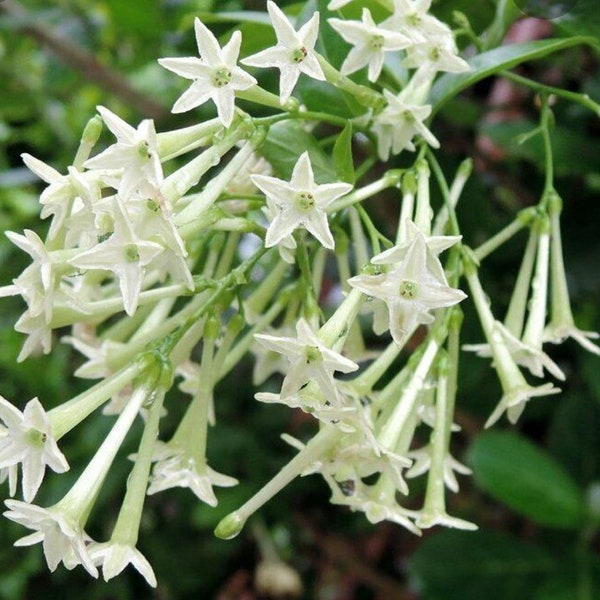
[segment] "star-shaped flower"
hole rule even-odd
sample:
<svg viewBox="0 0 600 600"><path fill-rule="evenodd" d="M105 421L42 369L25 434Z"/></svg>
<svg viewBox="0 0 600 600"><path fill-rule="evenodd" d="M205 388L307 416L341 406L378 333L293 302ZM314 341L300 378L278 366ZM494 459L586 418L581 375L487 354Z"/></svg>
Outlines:
<svg viewBox="0 0 600 600"><path fill-rule="evenodd" d="M147 491L149 495L175 487L188 487L202 501L213 507L218 505L218 502L212 486L231 487L238 484L238 480L234 478L220 473L212 469L206 462L200 464L184 451L163 443L159 445L154 457L156 461Z"/></svg>
<svg viewBox="0 0 600 600"><path fill-rule="evenodd" d="M281 395L282 400L294 394L309 382L314 380L328 400L332 401L339 395L333 376L334 371L340 371L346 373L352 372L358 369L358 365L352 361L327 347L317 336L305 319L300 319L296 325L297 338L279 337L263 334L255 334L255 338L268 349L283 354L288 360L290 364L282 386Z"/></svg>
<svg viewBox="0 0 600 600"><path fill-rule="evenodd" d="M256 79L237 66L237 62L241 41L241 33L237 30L226 45L222 49L211 31L196 17L194 24L196 39L200 58L193 57L183 58L159 58L159 64L181 76L194 81L177 101L171 111L175 113L185 112L203 104L210 99L214 100L220 120L228 128L233 119L236 90L245 90L256 84Z"/></svg>
<svg viewBox="0 0 600 600"><path fill-rule="evenodd" d="M430 267L438 260L428 248L425 236L419 231L409 244L402 260L388 272L377 275L360 275L347 280L350 285L371 296L383 300L388 307L391 335L397 343L403 343L405 336L418 324L430 323L434 320L429 310L451 306L463 300L467 296L460 290L449 287L445 278L440 278L440 267Z"/></svg>
<svg viewBox="0 0 600 600"><path fill-rule="evenodd" d="M16 541L14 546L29 546L42 541L45 558L50 570L54 571L60 562L64 563L67 568L71 569L80 563L94 577L98 577L98 572L87 551L86 544L89 538L78 524L63 511L53 508L44 508L24 502L13 500L6 500L5 503L9 510L3 514L7 518L33 530L35 532Z"/></svg>
<svg viewBox="0 0 600 600"><path fill-rule="evenodd" d="M117 142L99 154L87 160L83 166L90 169L123 169L118 185L118 191L123 197L127 198L135 193L140 188L144 188L147 182L157 187L163 180L163 174L157 148L157 137L153 121L148 119L141 122L139 126L135 129L111 111L99 105L97 109L108 128L117 137Z"/></svg>
<svg viewBox="0 0 600 600"><path fill-rule="evenodd" d="M326 248L334 249L334 240L330 230L327 218L326 209L335 199L349 192L353 187L349 184L340 182L324 184L316 184L308 152L304 152L299 158L293 170L292 176L289 182L273 177L262 175L251 175L252 181L278 209L278 213L270 224L266 234L265 243L266 248L274 246L289 235L296 229L301 226L307 229Z"/></svg>
<svg viewBox="0 0 600 600"><path fill-rule="evenodd" d="M377 80L382 70L385 52L404 49L413 44L412 40L401 33L383 28L376 25L369 10L364 7L361 21L343 20L335 18L328 19L329 24L341 35L344 40L353 45L353 46L341 67L342 74L351 74L368 65L368 79L373 82Z"/></svg>
<svg viewBox="0 0 600 600"><path fill-rule="evenodd" d="M104 580L107 581L120 574L129 563L142 575L150 586L157 587L156 577L150 564L140 551L131 545L114 542L108 542L102 543L94 542L88 546L89 555L95 566L102 566L103 576Z"/></svg>
<svg viewBox="0 0 600 600"><path fill-rule="evenodd" d="M520 340L514 335L500 322L496 322L495 327L502 336L505 344L514 360L519 365L526 367L532 375L540 378L544 376L544 369L560 380L565 380L565 375L558 365L544 352ZM479 357L489 357L493 356L492 350L489 344L467 344L462 346L464 350L476 352Z"/></svg>
<svg viewBox="0 0 600 600"><path fill-rule="evenodd" d="M319 32L319 13L315 12L309 21L296 32L284 14L273 1L269 0L267 4L267 9L277 37L277 44L271 47L245 58L241 62L246 65L258 67L276 67L281 71L280 88L280 99L283 104L288 100L302 72L315 80L325 80L325 76L314 52L314 46Z"/></svg>
<svg viewBox="0 0 600 600"><path fill-rule="evenodd" d="M383 160L388 160L390 152L397 154L404 150L415 151L413 139L416 135L420 135L428 144L435 148L439 148L439 142L423 122L431 114L431 105L411 105L404 100L402 92L397 96L384 89L384 96L388 105L375 117L372 128L377 136L379 157Z"/></svg>
<svg viewBox="0 0 600 600"><path fill-rule="evenodd" d="M114 226L115 230L109 238L77 256L69 261L74 267L82 269L95 269L112 271L118 279L125 310L129 316L136 312L146 266L165 249L158 243L141 240L134 234L129 222L118 202L116 200L114 214L115 221Z"/></svg>
<svg viewBox="0 0 600 600"><path fill-rule="evenodd" d="M51 425L47 414L37 398L30 400L22 413L5 399L0 396L0 418L6 427L0 437L0 469L9 468L21 463L22 467L22 487L24 499L29 503L33 500L42 482L47 464L55 472L62 473L68 470L69 466L63 454L59 450L51 430Z"/></svg>

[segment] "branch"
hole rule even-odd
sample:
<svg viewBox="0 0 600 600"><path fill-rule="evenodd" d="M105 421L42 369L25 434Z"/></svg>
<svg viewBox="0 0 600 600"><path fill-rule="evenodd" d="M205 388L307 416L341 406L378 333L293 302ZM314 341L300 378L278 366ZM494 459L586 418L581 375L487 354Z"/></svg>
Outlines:
<svg viewBox="0 0 600 600"><path fill-rule="evenodd" d="M78 72L87 80L102 87L130 105L135 107L143 114L155 119L165 117L169 112L167 108L133 87L122 75L101 62L92 54L60 36L46 25L42 27L36 24L32 16L13 0L3 0L0 4L0 13L4 13L14 18L14 24L17 29L34 39L41 45L49 49L64 63Z"/></svg>

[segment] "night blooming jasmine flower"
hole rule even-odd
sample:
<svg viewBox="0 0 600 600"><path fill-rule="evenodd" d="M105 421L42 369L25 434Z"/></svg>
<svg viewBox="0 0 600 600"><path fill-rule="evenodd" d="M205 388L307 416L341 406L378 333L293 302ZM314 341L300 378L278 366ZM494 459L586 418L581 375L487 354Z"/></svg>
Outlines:
<svg viewBox="0 0 600 600"><path fill-rule="evenodd" d="M283 104L288 100L302 72L315 80L325 80L325 76L314 53L314 48L319 29L319 13L315 12L309 21L296 32L284 14L275 3L270 0L266 4L277 39L277 45L252 55L240 61L244 65L259 67L276 67L281 71L280 88L280 99Z"/></svg>
<svg viewBox="0 0 600 600"><path fill-rule="evenodd" d="M304 227L326 248L333 249L335 244L328 223L326 209L335 199L349 192L352 188L351 184L343 183L316 184L308 152L304 152L298 159L289 182L273 177L262 175L251 175L252 181L270 200L278 209L278 213L270 224L266 234L265 247L273 247L299 227Z"/></svg>
<svg viewBox="0 0 600 600"><path fill-rule="evenodd" d="M0 418L6 427L0 435L0 469L10 468L22 463L22 489L24 498L28 503L33 500L42 482L47 464L55 472L62 473L68 470L69 466L64 456L59 450L51 430L51 425L47 414L37 398L30 399L22 413L0 395Z"/></svg>
<svg viewBox="0 0 600 600"><path fill-rule="evenodd" d="M449 287L445 277L440 279L438 268L432 270L430 266L436 259L428 249L425 236L420 232L412 240L402 261L386 273L375 275L361 275L350 278L347 283L368 295L383 300L388 308L391 335L397 343L403 343L405 337L418 324L427 324L434 320L429 310L451 306L463 300L467 296L460 290Z"/></svg>
<svg viewBox="0 0 600 600"><path fill-rule="evenodd" d="M156 577L150 564L140 551L133 546L114 542L103 542L105 543L92 542L88 548L89 555L95 566L102 566L103 576L104 580L107 581L118 575L130 564L142 575L150 586L157 587Z"/></svg>
<svg viewBox="0 0 600 600"><path fill-rule="evenodd" d="M132 315L136 311L145 271L146 265L159 254L163 251L163 247L156 243L138 239L134 233L120 205L119 200L115 200L114 206L115 230L109 238L70 260L71 264L77 268L86 270L93 269L112 271L118 279L125 311L128 315Z"/></svg>
<svg viewBox="0 0 600 600"><path fill-rule="evenodd" d="M147 493L151 495L175 487L189 488L200 500L211 506L217 506L218 502L212 486L227 487L238 485L238 480L218 472L207 465L205 460L201 465L183 448L177 448L175 444L159 443L153 458L156 462L154 466Z"/></svg>
<svg viewBox="0 0 600 600"><path fill-rule="evenodd" d="M297 338L279 337L263 334L255 334L255 338L267 349L283 354L288 360L290 365L282 386L281 395L282 399L294 394L309 382L314 380L324 394L326 399L335 399L338 394L333 375L334 371L340 371L344 373L352 372L358 369L358 365L347 358L325 346L312 329L305 319L300 319L296 325Z"/></svg>
<svg viewBox="0 0 600 600"><path fill-rule="evenodd" d="M437 39L441 36L451 35L449 27L432 15L428 14L429 9L431 5L431 0L393 0L393 15L380 25L393 30L400 31L406 35L413 38L415 42L421 42L424 38L433 40Z"/></svg>
<svg viewBox="0 0 600 600"><path fill-rule="evenodd" d="M47 322L51 320L53 304L53 295L56 277L53 262L44 243L36 233L26 228L23 235L10 231L5 232L11 242L30 255L34 262L13 282L12 291L7 287L3 291L0 287L0 296L4 295L21 294L27 303L31 316L36 316L43 313Z"/></svg>
<svg viewBox="0 0 600 600"><path fill-rule="evenodd" d="M388 105L375 117L372 129L378 137L378 154L382 160L387 160L391 152L398 155L404 149L411 151L416 150L412 139L419 134L432 148L439 148L439 142L423 122L431 113L431 105L410 105L404 100L402 92L397 96L384 89L384 96Z"/></svg>
<svg viewBox="0 0 600 600"><path fill-rule="evenodd" d="M408 452L407 456L415 461L406 473L406 477L411 478L417 477L429 471L431 467L433 447L431 445ZM444 483L447 488L456 493L459 491L459 485L454 472L465 475L469 475L473 472L448 453L446 453L443 462L443 471Z"/></svg>
<svg viewBox="0 0 600 600"><path fill-rule="evenodd" d="M194 22L195 34L200 58L193 57L181 58L159 58L159 64L181 76L194 81L173 106L172 112L177 113L185 112L203 104L210 99L214 101L221 122L227 127L232 123L234 111L236 90L245 90L255 85L257 80L236 65L241 43L241 32L235 31L227 44L221 49L215 36L197 17Z"/></svg>
<svg viewBox="0 0 600 600"><path fill-rule="evenodd" d="M376 81L382 70L385 52L404 49L413 44L412 40L401 33L379 27L374 22L369 9L363 8L362 21L343 20L334 18L328 19L329 24L341 35L344 40L353 45L353 46L341 67L342 74L350 74L368 65L368 80Z"/></svg>
<svg viewBox="0 0 600 600"><path fill-rule="evenodd" d="M153 121L148 119L141 122L137 129L135 129L111 111L99 105L97 109L108 128L117 137L117 142L99 154L86 161L84 167L91 169L123 169L118 186L118 190L121 195L126 198L135 193L139 188L149 184L159 186L163 179L163 174L157 148L157 138Z"/></svg>
<svg viewBox="0 0 600 600"><path fill-rule="evenodd" d="M3 513L5 517L34 531L34 532L16 541L14 546L28 546L42 542L44 555L50 571L54 572L61 561L70 569L79 564L83 565L90 575L98 578L98 572L91 559L86 548L86 543L89 539L82 529L74 520L70 518L68 512L53 508L44 508L24 502L13 500L6 500L5 503L9 510Z"/></svg>
<svg viewBox="0 0 600 600"><path fill-rule="evenodd" d="M565 376L563 372L553 360L544 352L520 340L515 336L501 323L497 321L494 326L501 334L504 339L504 343L516 363L529 369L532 375L540 378L544 376L544 368L559 380L565 380ZM476 352L479 357L493 357L492 349L489 344L466 344L462 346L464 350Z"/></svg>
<svg viewBox="0 0 600 600"><path fill-rule="evenodd" d="M42 206L40 215L43 219L49 216L53 216L48 235L49 238L53 238L56 233L60 228L66 216L68 215L73 192L70 180L69 175L62 175L55 169L29 154L23 153L21 157L28 168L41 179L49 184L40 195L39 201Z"/></svg>

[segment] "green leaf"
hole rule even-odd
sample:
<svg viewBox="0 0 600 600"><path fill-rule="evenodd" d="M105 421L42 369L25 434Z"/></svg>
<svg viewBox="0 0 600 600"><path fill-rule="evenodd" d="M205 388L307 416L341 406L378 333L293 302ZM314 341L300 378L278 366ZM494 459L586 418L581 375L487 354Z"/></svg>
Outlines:
<svg viewBox="0 0 600 600"><path fill-rule="evenodd" d="M299 157L304 151L308 151L315 175L315 179L319 182L323 182L335 180L337 176L329 158L319 145L315 137L305 129L303 123L295 121L283 121L271 126L266 139L260 150L261 154L270 162L276 174L281 177L289 179Z"/></svg>
<svg viewBox="0 0 600 600"><path fill-rule="evenodd" d="M463 532L446 530L427 537L418 548L409 565L409 570L414 586L421 592L418 597L430 600L499 600L530 598L540 576L552 570L553 562L540 548L525 543L514 537L489 531Z"/></svg>
<svg viewBox="0 0 600 600"><path fill-rule="evenodd" d="M334 165L338 178L342 181L354 184L356 179L352 154L352 123L348 122L338 137L334 145L333 152L333 159Z"/></svg>
<svg viewBox="0 0 600 600"><path fill-rule="evenodd" d="M584 501L582 492L566 471L549 455L524 438L514 433L500 432L487 432L479 437L469 451L468 461L474 470L474 478L480 488L521 514L542 525L560 528L577 528L582 525L584 513Z"/></svg>
<svg viewBox="0 0 600 600"><path fill-rule="evenodd" d="M577 45L598 43L596 39L592 37L577 36L563 39L547 39L503 46L478 55L468 61L472 70L468 72L455 74L449 73L440 77L433 87L431 94L431 101L434 113L450 99L465 89L479 81L493 75L512 68L527 61L536 60L558 51Z"/></svg>
<svg viewBox="0 0 600 600"><path fill-rule="evenodd" d="M600 39L600 13L597 0L577 0L576 4L570 11L560 18L553 20L553 24L556 24L558 29L563 31L567 35L587 35L596 37L596 49L599 49L598 42Z"/></svg>

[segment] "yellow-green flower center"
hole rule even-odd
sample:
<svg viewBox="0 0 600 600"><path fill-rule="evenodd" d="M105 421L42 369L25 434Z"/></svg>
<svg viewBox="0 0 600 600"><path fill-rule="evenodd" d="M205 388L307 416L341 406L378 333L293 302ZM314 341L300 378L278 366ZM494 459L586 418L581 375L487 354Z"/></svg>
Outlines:
<svg viewBox="0 0 600 600"><path fill-rule="evenodd" d="M418 291L418 286L417 282L410 280L401 280L399 287L399 293L402 298L406 300L410 300L414 299L417 295Z"/></svg>
<svg viewBox="0 0 600 600"><path fill-rule="evenodd" d="M41 448L45 443L47 439L46 433L40 431L35 429L31 429L26 433L32 445Z"/></svg>
<svg viewBox="0 0 600 600"><path fill-rule="evenodd" d="M385 41L384 36L379 34L374 34L376 35L371 36L369 44L372 49L376 50L380 50L383 46Z"/></svg>
<svg viewBox="0 0 600 600"><path fill-rule="evenodd" d="M125 255L126 261L131 263L138 262L140 258L139 252L137 246L134 244L127 244L125 247Z"/></svg>
<svg viewBox="0 0 600 600"><path fill-rule="evenodd" d="M291 51L291 57L292 61L298 64L302 62L303 62L307 55L307 49L304 47L300 47L295 49Z"/></svg>
<svg viewBox="0 0 600 600"><path fill-rule="evenodd" d="M306 191L301 191L296 194L295 198L295 202L298 207L304 211L308 211L314 208L316 203L314 196L310 192Z"/></svg>
<svg viewBox="0 0 600 600"><path fill-rule="evenodd" d="M143 140L138 144L137 149L138 155L143 159L148 160L152 157L151 156L149 149L149 145L147 141Z"/></svg>
<svg viewBox="0 0 600 600"><path fill-rule="evenodd" d="M213 70L211 77L212 84L216 87L223 87L227 85L231 82L232 74L230 69L226 66L222 66Z"/></svg>
<svg viewBox="0 0 600 600"><path fill-rule="evenodd" d="M323 358L322 354L319 348L315 346L307 346L305 350L305 354L306 362L309 363L321 362Z"/></svg>
<svg viewBox="0 0 600 600"><path fill-rule="evenodd" d="M429 59L433 61L438 61L441 56L441 52L439 48L440 47L434 46L429 50L428 55Z"/></svg>

